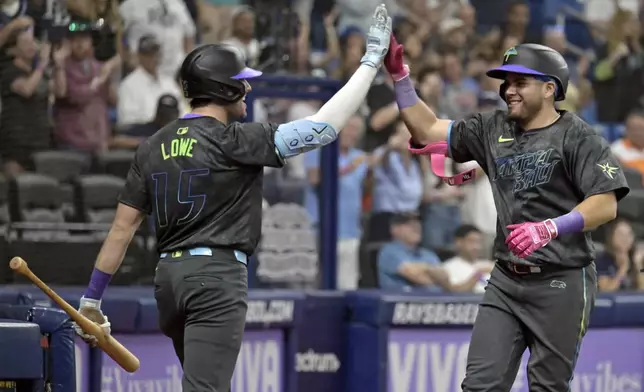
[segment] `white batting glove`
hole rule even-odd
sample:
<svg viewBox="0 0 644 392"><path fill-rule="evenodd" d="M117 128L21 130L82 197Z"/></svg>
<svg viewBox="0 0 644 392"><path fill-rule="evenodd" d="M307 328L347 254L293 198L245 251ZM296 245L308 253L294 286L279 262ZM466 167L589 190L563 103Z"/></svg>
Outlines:
<svg viewBox="0 0 644 392"><path fill-rule="evenodd" d="M79 313L91 320L99 324L106 334L111 334L111 325L107 317L103 313L100 308L101 304L101 300L97 300L83 297L81 297L79 308ZM85 333L80 326L73 322L73 324L75 331L84 341L94 347L97 343L97 339L95 336Z"/></svg>
<svg viewBox="0 0 644 392"><path fill-rule="evenodd" d="M377 69L382 65L385 56L389 48L390 40L392 29L392 19L388 15L385 5L381 4L376 9L373 15L373 19L367 35L367 46L365 55L361 58L361 64L365 64L373 67Z"/></svg>

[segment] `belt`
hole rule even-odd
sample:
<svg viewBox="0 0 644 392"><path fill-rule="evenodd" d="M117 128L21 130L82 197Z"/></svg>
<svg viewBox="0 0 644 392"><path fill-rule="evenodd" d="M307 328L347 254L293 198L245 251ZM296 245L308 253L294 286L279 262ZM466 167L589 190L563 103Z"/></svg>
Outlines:
<svg viewBox="0 0 644 392"><path fill-rule="evenodd" d="M198 247L185 250L178 250L170 252L165 252L161 253L159 257L162 259L166 258L169 256L172 258L178 258L182 256L185 251L191 256L213 256L213 248L205 247ZM246 265L248 264L248 256L243 252L236 250L232 250L236 260ZM224 251L224 249L215 249L214 253Z"/></svg>
<svg viewBox="0 0 644 392"><path fill-rule="evenodd" d="M503 263L507 268L508 270L515 273L520 275L533 274L544 272L542 267L525 265L508 262Z"/></svg>

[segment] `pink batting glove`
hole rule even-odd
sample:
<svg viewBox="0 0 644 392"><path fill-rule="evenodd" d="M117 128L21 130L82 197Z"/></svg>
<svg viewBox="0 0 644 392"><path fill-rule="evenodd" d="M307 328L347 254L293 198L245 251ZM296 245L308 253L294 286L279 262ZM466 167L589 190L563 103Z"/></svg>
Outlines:
<svg viewBox="0 0 644 392"><path fill-rule="evenodd" d="M525 258L537 250L547 245L553 239L557 237L558 231L555 223L550 219L540 222L528 222L517 224L508 225L507 229L511 230L505 242L508 247L513 254L520 258Z"/></svg>
<svg viewBox="0 0 644 392"><path fill-rule="evenodd" d="M408 65L404 63L404 49L403 45L399 44L393 34L390 35L390 44L389 49L385 57L384 62L385 67L396 83L409 75L409 69Z"/></svg>

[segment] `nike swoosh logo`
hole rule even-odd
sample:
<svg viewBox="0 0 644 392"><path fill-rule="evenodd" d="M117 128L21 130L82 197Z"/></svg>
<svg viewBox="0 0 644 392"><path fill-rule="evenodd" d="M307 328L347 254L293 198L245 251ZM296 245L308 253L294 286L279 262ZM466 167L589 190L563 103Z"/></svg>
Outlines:
<svg viewBox="0 0 644 392"><path fill-rule="evenodd" d="M505 138L502 136L500 136L498 140L499 143L509 142L515 140L512 138Z"/></svg>

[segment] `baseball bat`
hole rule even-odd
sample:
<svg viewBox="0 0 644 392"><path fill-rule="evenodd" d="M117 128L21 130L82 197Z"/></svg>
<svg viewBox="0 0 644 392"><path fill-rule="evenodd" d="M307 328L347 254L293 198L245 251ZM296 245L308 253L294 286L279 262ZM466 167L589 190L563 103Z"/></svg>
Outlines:
<svg viewBox="0 0 644 392"><path fill-rule="evenodd" d="M14 257L10 262L10 268L15 271L25 276L30 280L69 315L72 320L86 333L95 336L97 340L97 346L109 356L120 366L127 372L132 373L139 369L140 365L139 359L109 334L105 333L101 326L81 314L34 274L29 268L25 260L19 257Z"/></svg>

